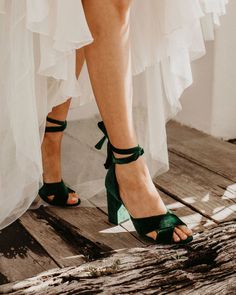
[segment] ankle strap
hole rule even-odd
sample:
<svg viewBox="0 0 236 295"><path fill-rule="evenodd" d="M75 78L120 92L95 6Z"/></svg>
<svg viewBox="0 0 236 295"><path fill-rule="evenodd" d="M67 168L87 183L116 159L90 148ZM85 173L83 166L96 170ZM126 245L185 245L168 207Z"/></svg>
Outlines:
<svg viewBox="0 0 236 295"><path fill-rule="evenodd" d="M126 164L132 162L136 160L142 155L144 154L144 150L139 145L135 147L124 149L117 148L112 145L110 141L104 124L102 120L101 122L98 122L98 126L100 130L104 133L104 135L100 141L95 145L95 148L99 150L101 149L106 139L108 140L107 149L107 157L106 161L104 165L106 169L109 169L112 164ZM122 158L116 158L113 153L114 152L123 155L129 155L129 156Z"/></svg>
<svg viewBox="0 0 236 295"><path fill-rule="evenodd" d="M67 121L61 121L48 117L47 118L47 122L53 123L58 125L60 126L48 126L45 128L45 132L61 132L65 130L67 126Z"/></svg>

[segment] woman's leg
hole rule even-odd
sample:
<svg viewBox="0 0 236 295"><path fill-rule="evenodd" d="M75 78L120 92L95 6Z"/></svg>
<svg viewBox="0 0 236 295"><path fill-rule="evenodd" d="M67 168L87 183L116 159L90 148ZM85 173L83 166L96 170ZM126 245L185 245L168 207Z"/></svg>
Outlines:
<svg viewBox="0 0 236 295"><path fill-rule="evenodd" d="M132 0L83 0L84 9L89 26L94 38L94 43L85 47L85 56L89 71L90 77L98 106L102 117L107 129L111 143L118 148L129 148L137 145L137 141L134 130L132 114L132 83L129 36L129 14ZM129 211L133 217L145 217L162 214L166 212L166 208L157 191L153 183L143 157L140 157L138 160L127 165L116 165L116 174L122 199ZM186 226L175 228L174 240L186 239L191 232ZM156 231L149 234L152 238L156 238Z"/></svg>
<svg viewBox="0 0 236 295"><path fill-rule="evenodd" d="M48 183L52 183L61 181L62 177L61 170L61 143L63 135L63 132L57 132L55 133L45 133L44 139L42 145L43 170L43 178L44 182ZM51 118L61 121L65 121L67 117L71 99L68 99L66 102L55 107L53 109L48 115ZM76 64L76 73L78 78L84 62L84 56L83 49L77 51ZM79 197L77 193L69 193L68 205L69 204L77 203ZM47 122L47 126L56 126L55 124ZM53 197L51 195L51 200Z"/></svg>

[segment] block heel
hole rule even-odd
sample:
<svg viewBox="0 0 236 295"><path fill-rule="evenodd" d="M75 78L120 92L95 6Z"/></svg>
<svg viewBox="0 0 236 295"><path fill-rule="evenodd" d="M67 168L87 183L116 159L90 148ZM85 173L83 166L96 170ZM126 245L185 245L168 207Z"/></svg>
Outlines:
<svg viewBox="0 0 236 295"><path fill-rule="evenodd" d="M108 191L107 192L107 198L108 214L108 218L109 222L113 224L118 225L130 219L129 213L128 212L122 202L118 200Z"/></svg>

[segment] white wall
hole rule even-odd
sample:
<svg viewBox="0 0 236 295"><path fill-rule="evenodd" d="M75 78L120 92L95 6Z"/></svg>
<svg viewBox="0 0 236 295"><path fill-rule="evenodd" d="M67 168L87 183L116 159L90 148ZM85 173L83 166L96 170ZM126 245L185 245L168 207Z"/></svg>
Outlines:
<svg viewBox="0 0 236 295"><path fill-rule="evenodd" d="M221 22L222 26L216 30L215 42L207 42L207 55L201 59L193 63L194 84L190 88L186 90L181 100L182 101L183 109L177 117L176 120L184 124L198 129L214 136L226 139L236 138L236 0L231 0L227 8L228 12L226 16L222 17Z"/></svg>

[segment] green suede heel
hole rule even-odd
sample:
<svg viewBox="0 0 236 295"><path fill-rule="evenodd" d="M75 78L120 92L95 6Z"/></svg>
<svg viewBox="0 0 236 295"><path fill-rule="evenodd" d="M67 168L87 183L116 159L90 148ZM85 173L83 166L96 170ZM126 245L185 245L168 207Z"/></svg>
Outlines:
<svg viewBox="0 0 236 295"><path fill-rule="evenodd" d="M122 203L118 200L108 191L107 192L107 198L108 214L108 218L109 222L117 225L122 223L130 219L129 213L128 212Z"/></svg>
<svg viewBox="0 0 236 295"><path fill-rule="evenodd" d="M155 242L162 244L185 244L192 241L193 237L191 236L186 239L176 243L173 239L174 227L181 225L186 225L183 221L174 214L171 210L167 209L166 214L141 218L134 218L129 214L124 205L120 196L118 183L116 178L115 169L115 164L127 164L136 160L145 152L139 145L135 147L127 149L119 149L113 146L109 140L105 126L103 122L99 122L98 127L104 134L103 138L94 146L98 149L101 149L106 139L108 139L107 150L107 158L104 166L108 171L105 180L105 185L107 193L108 215L109 222L117 225L131 218L134 226L137 232L141 237L151 241L154 240L146 235L152 231L156 231L157 235ZM121 158L116 158L113 153L114 152L123 155L127 155L127 157Z"/></svg>
<svg viewBox="0 0 236 295"><path fill-rule="evenodd" d="M63 180L59 181L61 182L51 183L45 183L45 181L43 185L40 189L39 192L39 196L47 203L54 206L65 207L74 207L79 205L81 201L78 198L78 202L73 204L68 204L67 202L69 197L69 193L75 193L75 191L68 187L64 184ZM67 121L61 121L57 120L47 117L47 121L54 124L59 125L57 126L48 126L45 128L45 132L61 132L65 130L67 126ZM50 196L54 196L52 200L51 201L48 197Z"/></svg>

